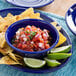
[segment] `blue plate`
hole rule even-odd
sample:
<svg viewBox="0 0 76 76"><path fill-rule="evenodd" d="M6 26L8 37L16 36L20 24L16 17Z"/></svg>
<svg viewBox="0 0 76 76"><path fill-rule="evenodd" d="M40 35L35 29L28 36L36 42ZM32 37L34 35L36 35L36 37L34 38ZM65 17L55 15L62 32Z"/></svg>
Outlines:
<svg viewBox="0 0 76 76"><path fill-rule="evenodd" d="M17 68L15 69L20 70L24 72L37 73L43 73L52 72L56 71L64 66L70 59L70 56L69 58L63 61L62 59L61 63L63 63L59 66L54 68L51 68L46 66L42 68L38 69L34 69L27 67L19 66L21 65L16 66L16 65L10 67ZM10 8L8 9L0 10L0 15L4 17L9 13L12 13L14 15L18 15L22 12L26 10L22 8ZM59 31L67 38L67 41L62 45L60 46L62 46L65 45L63 46L71 44L71 41L69 37L66 32L65 32L63 28ZM46 21L52 23L50 22L54 22L54 20L53 20L40 12L41 18L42 18ZM72 49L71 48L70 53L72 53ZM39 11L34 11L37 12ZM1 58L1 54L0 56ZM58 26L59 26L59 25L58 24Z"/></svg>
<svg viewBox="0 0 76 76"><path fill-rule="evenodd" d="M54 0L5 0L8 2L12 4L17 6L24 7L29 8L27 7L39 8L47 5L52 3Z"/></svg>
<svg viewBox="0 0 76 76"><path fill-rule="evenodd" d="M71 6L66 13L65 17L67 25L73 34L76 35L76 4L75 4Z"/></svg>

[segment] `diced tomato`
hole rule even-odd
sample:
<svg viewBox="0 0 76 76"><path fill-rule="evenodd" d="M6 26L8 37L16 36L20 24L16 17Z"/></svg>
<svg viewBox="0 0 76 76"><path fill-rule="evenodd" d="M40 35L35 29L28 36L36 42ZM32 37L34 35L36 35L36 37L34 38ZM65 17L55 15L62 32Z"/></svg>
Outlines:
<svg viewBox="0 0 76 76"><path fill-rule="evenodd" d="M33 52L33 49L30 49L31 52Z"/></svg>
<svg viewBox="0 0 76 76"><path fill-rule="evenodd" d="M48 42L49 41L44 41L44 44L47 44Z"/></svg>
<svg viewBox="0 0 76 76"><path fill-rule="evenodd" d="M19 43L19 40L15 40L16 43Z"/></svg>
<svg viewBox="0 0 76 76"><path fill-rule="evenodd" d="M28 46L25 44L23 44L22 47L24 49Z"/></svg>
<svg viewBox="0 0 76 76"><path fill-rule="evenodd" d="M24 42L23 41L23 38L21 37L19 37L20 41Z"/></svg>
<svg viewBox="0 0 76 76"><path fill-rule="evenodd" d="M26 46L28 47L24 50L29 51L33 52L33 50L30 46Z"/></svg>
<svg viewBox="0 0 76 76"><path fill-rule="evenodd" d="M16 47L16 44L13 44L14 47Z"/></svg>
<svg viewBox="0 0 76 76"><path fill-rule="evenodd" d="M30 43L30 41L27 41L27 45L31 44Z"/></svg>
<svg viewBox="0 0 76 76"><path fill-rule="evenodd" d="M36 33L41 35L41 32L40 31L36 31L38 32Z"/></svg>
<svg viewBox="0 0 76 76"><path fill-rule="evenodd" d="M17 48L21 48L22 46L22 44L20 42L17 46Z"/></svg>
<svg viewBox="0 0 76 76"><path fill-rule="evenodd" d="M20 35L24 34L24 31L22 31L21 30Z"/></svg>
<svg viewBox="0 0 76 76"><path fill-rule="evenodd" d="M32 31L31 26L28 25L25 29L25 31Z"/></svg>
<svg viewBox="0 0 76 76"><path fill-rule="evenodd" d="M25 33L26 36L31 34L29 33Z"/></svg>
<svg viewBox="0 0 76 76"><path fill-rule="evenodd" d="M37 41L44 42L44 40L43 40L41 35L40 34L36 34L34 38L33 37L33 41Z"/></svg>
<svg viewBox="0 0 76 76"><path fill-rule="evenodd" d="M33 44L30 44L30 47L33 48L34 47Z"/></svg>
<svg viewBox="0 0 76 76"><path fill-rule="evenodd" d="M45 41L46 40L48 39L47 35L44 33L43 32L42 37Z"/></svg>
<svg viewBox="0 0 76 76"><path fill-rule="evenodd" d="M34 26L32 26L32 31L37 31L37 28Z"/></svg>
<svg viewBox="0 0 76 76"><path fill-rule="evenodd" d="M32 45L36 48L37 48L39 47L35 44Z"/></svg>
<svg viewBox="0 0 76 76"><path fill-rule="evenodd" d="M36 34L32 40L35 41L37 41L39 36L39 34Z"/></svg>
<svg viewBox="0 0 76 76"><path fill-rule="evenodd" d="M44 43L44 40L42 39L39 40L41 41L39 42Z"/></svg>
<svg viewBox="0 0 76 76"><path fill-rule="evenodd" d="M50 48L50 46L51 45L47 44L45 46L46 49Z"/></svg>
<svg viewBox="0 0 76 76"><path fill-rule="evenodd" d="M23 30L24 30L24 28L20 28Z"/></svg>

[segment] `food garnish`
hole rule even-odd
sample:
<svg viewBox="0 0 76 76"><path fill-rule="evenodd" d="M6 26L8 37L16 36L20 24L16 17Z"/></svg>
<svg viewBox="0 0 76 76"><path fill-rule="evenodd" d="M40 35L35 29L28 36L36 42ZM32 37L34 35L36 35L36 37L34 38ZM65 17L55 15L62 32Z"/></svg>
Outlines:
<svg viewBox="0 0 76 76"><path fill-rule="evenodd" d="M47 58L45 58L45 60L48 66L51 67L55 67L60 65L61 63L60 62L56 60L52 60Z"/></svg>
<svg viewBox="0 0 76 76"><path fill-rule="evenodd" d="M65 46L54 48L49 52L53 53L68 53L72 47L72 45L69 45Z"/></svg>
<svg viewBox="0 0 76 76"><path fill-rule="evenodd" d="M55 59L56 60L57 59L58 60L67 58L71 56L73 54L71 53L50 53L52 54L48 54L48 58L51 59Z"/></svg>
<svg viewBox="0 0 76 76"><path fill-rule="evenodd" d="M46 63L46 61L38 59L32 58L24 58L24 61L27 66L33 68L39 68L43 67Z"/></svg>

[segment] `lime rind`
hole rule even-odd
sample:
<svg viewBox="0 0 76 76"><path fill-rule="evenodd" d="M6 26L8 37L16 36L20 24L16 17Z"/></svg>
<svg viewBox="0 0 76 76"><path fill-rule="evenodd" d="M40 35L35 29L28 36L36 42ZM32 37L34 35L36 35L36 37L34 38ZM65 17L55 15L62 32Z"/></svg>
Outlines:
<svg viewBox="0 0 76 76"><path fill-rule="evenodd" d="M48 66L53 67L59 66L61 63L56 60L52 60L47 58L45 58L45 60Z"/></svg>
<svg viewBox="0 0 76 76"><path fill-rule="evenodd" d="M52 54L48 54L48 58L51 59L53 59L58 60L67 58L71 56L73 54L71 53L50 53Z"/></svg>
<svg viewBox="0 0 76 76"><path fill-rule="evenodd" d="M24 58L24 61L27 66L33 68L39 68L43 67L46 63L46 61L37 59L31 58Z"/></svg>
<svg viewBox="0 0 76 76"><path fill-rule="evenodd" d="M54 48L49 52L54 53L68 53L72 47L72 45L68 45L66 46L55 48Z"/></svg>

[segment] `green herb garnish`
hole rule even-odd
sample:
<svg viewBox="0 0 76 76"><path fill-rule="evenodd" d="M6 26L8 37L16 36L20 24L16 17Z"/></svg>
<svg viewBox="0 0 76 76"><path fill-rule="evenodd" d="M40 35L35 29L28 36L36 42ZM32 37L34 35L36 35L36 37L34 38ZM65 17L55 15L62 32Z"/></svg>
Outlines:
<svg viewBox="0 0 76 76"><path fill-rule="evenodd" d="M25 31L25 33L29 34L30 32L29 31Z"/></svg>
<svg viewBox="0 0 76 76"><path fill-rule="evenodd" d="M36 34L36 32L30 31L30 33L29 38L32 39Z"/></svg>
<svg viewBox="0 0 76 76"><path fill-rule="evenodd" d="M12 44L16 42L14 41L17 39L13 38L11 42Z"/></svg>
<svg viewBox="0 0 76 76"><path fill-rule="evenodd" d="M49 44L51 42L49 41L46 43Z"/></svg>

